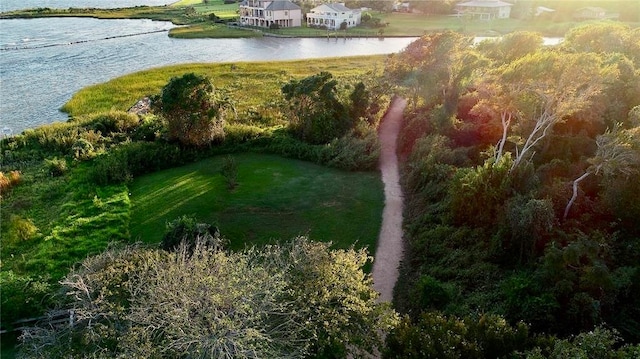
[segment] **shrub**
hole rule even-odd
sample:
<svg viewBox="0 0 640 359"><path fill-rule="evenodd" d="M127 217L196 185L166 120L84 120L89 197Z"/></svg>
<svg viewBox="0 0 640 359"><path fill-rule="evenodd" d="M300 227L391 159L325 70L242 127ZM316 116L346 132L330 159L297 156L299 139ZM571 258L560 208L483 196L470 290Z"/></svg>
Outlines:
<svg viewBox="0 0 640 359"><path fill-rule="evenodd" d="M178 146L166 143L158 142L133 142L122 145L118 149L126 159L129 171L132 176L148 173L182 164L192 159L192 152L185 150L181 150Z"/></svg>
<svg viewBox="0 0 640 359"><path fill-rule="evenodd" d="M88 129L101 132L105 136L115 132L123 132L127 133L132 131L138 127L140 123L140 119L138 115L122 111L112 111L99 114L91 118L84 126Z"/></svg>
<svg viewBox="0 0 640 359"><path fill-rule="evenodd" d="M69 123L57 123L39 127L34 130L26 130L24 133L26 137L36 138L38 143L45 152L68 153L78 136L78 130L77 125Z"/></svg>
<svg viewBox="0 0 640 359"><path fill-rule="evenodd" d="M221 173L224 178L226 183L229 190L233 190L238 184L237 180L238 174L238 166L236 160L232 156L228 156L224 158L223 163L221 169Z"/></svg>
<svg viewBox="0 0 640 359"><path fill-rule="evenodd" d="M67 162L64 158L54 157L50 159L45 159L45 166L49 174L53 177L58 177L64 175L68 171Z"/></svg>
<svg viewBox="0 0 640 359"><path fill-rule="evenodd" d="M232 125L227 125L225 128L225 145L241 144L269 136L269 132L260 127L256 126L237 124Z"/></svg>
<svg viewBox="0 0 640 359"><path fill-rule="evenodd" d="M285 157L309 161L309 162L320 163L323 156L323 146L315 146L296 139L285 133L275 132L271 140L266 147L267 152L280 155Z"/></svg>
<svg viewBox="0 0 640 359"><path fill-rule="evenodd" d="M571 338L560 340L556 340L552 347L546 348L536 348L525 353L527 359L546 359L583 358L618 359L631 359L640 357L640 345L621 345L621 340L615 330L610 330L602 327L598 327L591 331L583 333Z"/></svg>
<svg viewBox="0 0 640 359"><path fill-rule="evenodd" d="M452 295L447 287L443 283L428 275L423 275L419 280L415 288L416 292L414 298L420 301L421 308L425 310L440 310L444 309L451 299Z"/></svg>
<svg viewBox="0 0 640 359"><path fill-rule="evenodd" d="M515 353L528 349L534 341L529 338L528 329L525 324L519 323L515 326L510 326L502 317L494 315L482 315L476 318L470 318L460 319L455 317L443 315L437 312L422 313L417 323L412 323L407 316L387 337L387 347L382 356L387 359L396 358L501 358L512 357Z"/></svg>
<svg viewBox="0 0 640 359"><path fill-rule="evenodd" d="M83 138L78 138L80 139L76 140L72 147L73 157L78 160L86 160L92 158L95 154L93 145L90 141Z"/></svg>
<svg viewBox="0 0 640 359"><path fill-rule="evenodd" d="M513 191L513 177L509 170L511 166L511 158L508 153L496 163L491 159L485 161L484 165L473 168L463 168L458 170L455 177L452 181L449 190L451 213L456 224L465 224L478 227L489 227L495 224L499 219L504 217L505 203Z"/></svg>
<svg viewBox="0 0 640 359"><path fill-rule="evenodd" d="M126 154L122 151L115 150L96 158L93 166L90 171L90 177L93 182L99 185L115 184L120 183L125 183L132 180L133 176L129 168Z"/></svg>
<svg viewBox="0 0 640 359"><path fill-rule="evenodd" d="M0 194L4 193L11 188L17 185L22 182L22 177L20 171L14 170L6 174L4 172L0 172Z"/></svg>
<svg viewBox="0 0 640 359"><path fill-rule="evenodd" d="M149 115L151 116L145 116L141 122L134 130L131 134L132 140L145 141L154 141L161 138L166 135L167 129L161 118L155 116Z"/></svg>
<svg viewBox="0 0 640 359"><path fill-rule="evenodd" d="M326 164L332 167L354 171L358 171L373 170L377 168L380 152L380 144L377 133L373 129L362 124L360 129L355 129L339 139L332 141L330 145L326 147L327 156Z"/></svg>
<svg viewBox="0 0 640 359"><path fill-rule="evenodd" d="M188 248L192 249L198 241L216 247L220 247L222 243L220 238L220 234L218 228L205 223L197 223L195 217L184 215L172 221L167 223L165 233L162 239L162 248L167 251L174 251L182 244L186 245Z"/></svg>
<svg viewBox="0 0 640 359"><path fill-rule="evenodd" d="M185 150L180 150L177 146L160 142L129 142L112 149L109 153L97 157L91 171L91 177L94 182L101 185L110 184L123 183L131 180L134 176L168 168L184 163L192 158L192 152Z"/></svg>
<svg viewBox="0 0 640 359"><path fill-rule="evenodd" d="M552 293L546 292L535 279L532 275L525 272L521 272L515 274L504 280L501 287L505 301L506 316L511 320L521 319L527 321L535 331L549 330L557 326L555 314L559 307L559 305Z"/></svg>
<svg viewBox="0 0 640 359"><path fill-rule="evenodd" d="M9 219L9 224L7 232L8 233L7 238L10 242L23 242L31 239L35 237L38 233L38 229L30 218L23 218L17 215L12 215Z"/></svg>
<svg viewBox="0 0 640 359"><path fill-rule="evenodd" d="M25 275L20 275L10 270L0 272L0 288L1 286L0 297L1 325L3 329L11 329L13 323L17 320L37 316L44 312L46 308L44 307L45 297L51 293L51 286L48 282L48 278L44 277L33 277Z"/></svg>

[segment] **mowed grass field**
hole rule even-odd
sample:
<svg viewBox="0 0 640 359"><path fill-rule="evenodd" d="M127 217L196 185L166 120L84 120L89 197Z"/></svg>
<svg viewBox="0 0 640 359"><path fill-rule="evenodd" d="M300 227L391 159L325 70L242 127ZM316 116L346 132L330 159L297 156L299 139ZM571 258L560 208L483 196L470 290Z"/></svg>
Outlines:
<svg viewBox="0 0 640 359"><path fill-rule="evenodd" d="M384 201L383 186L378 173L347 172L328 168L301 161L266 155L248 153L232 155L238 167L237 187L230 190L219 170L227 156L219 156L181 167L158 172L137 178L130 186L131 216L130 232L132 240L154 243L161 239L166 227L166 223L182 215L193 215L201 222L217 224L232 249L242 248L246 245L260 245L290 239L299 235L309 235L312 240L333 242L336 247L347 248L354 244L358 247L368 247L370 254L374 253L379 232Z"/></svg>

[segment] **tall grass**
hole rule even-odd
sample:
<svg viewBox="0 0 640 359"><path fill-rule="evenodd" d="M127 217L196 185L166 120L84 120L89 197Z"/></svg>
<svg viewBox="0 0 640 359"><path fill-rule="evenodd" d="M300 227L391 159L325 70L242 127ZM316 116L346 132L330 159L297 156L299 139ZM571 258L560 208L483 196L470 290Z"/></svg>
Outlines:
<svg viewBox="0 0 640 359"><path fill-rule="evenodd" d="M274 102L281 98L280 88L291 79L309 76L322 71L330 71L336 78L364 76L370 70L383 70L385 55L367 56L274 62L249 62L177 65L147 70L123 76L104 83L85 88L76 93L61 109L73 117L88 114L117 110L127 110L142 97L158 93L171 78L192 72L210 77L214 85L225 89L236 104L238 112L251 111L259 112L263 109L274 108Z"/></svg>
<svg viewBox="0 0 640 359"><path fill-rule="evenodd" d="M258 32L246 29L230 27L224 24L210 23L204 23L202 24L174 28L170 30L169 35L171 37L188 39L193 38L239 38L260 37L263 35Z"/></svg>

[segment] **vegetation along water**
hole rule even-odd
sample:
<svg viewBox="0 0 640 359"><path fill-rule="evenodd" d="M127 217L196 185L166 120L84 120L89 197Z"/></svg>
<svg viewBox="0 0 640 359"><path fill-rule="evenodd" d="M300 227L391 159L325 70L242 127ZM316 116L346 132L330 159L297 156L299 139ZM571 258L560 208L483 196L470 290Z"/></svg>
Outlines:
<svg viewBox="0 0 640 359"><path fill-rule="evenodd" d="M626 7L618 21L585 22L563 33L563 43L544 47L541 33L519 30L480 44L464 31L434 31L406 41L400 49L371 56L341 57L324 52L324 58L274 62L212 61L139 69L79 90L63 105L71 120L34 127L0 140L0 220L2 356L31 358L140 357L174 358L179 356L333 358L376 356L387 358L636 358L640 356L640 181L640 32ZM403 219L405 256L391 303L380 303L369 274L380 227L384 197L377 167L380 153L379 124L394 95L407 101L396 146L404 204ZM376 49L393 42L370 39L251 39L242 44L262 44L273 53L307 52L320 42L333 49L374 41ZM16 51L44 55L29 65L34 69L52 59L74 57L69 49L85 49L96 64L119 53L109 46L96 58L94 49L115 39L88 38L85 44L58 46L55 39L33 38L33 44L53 42L58 52L49 58L28 40ZM441 1L442 8L419 7L421 14L442 12L451 2ZM571 11L550 0L557 6L556 25ZM137 100L143 100L135 112L126 112ZM62 79L51 77L51 89ZM228 46L216 52L234 53Z"/></svg>

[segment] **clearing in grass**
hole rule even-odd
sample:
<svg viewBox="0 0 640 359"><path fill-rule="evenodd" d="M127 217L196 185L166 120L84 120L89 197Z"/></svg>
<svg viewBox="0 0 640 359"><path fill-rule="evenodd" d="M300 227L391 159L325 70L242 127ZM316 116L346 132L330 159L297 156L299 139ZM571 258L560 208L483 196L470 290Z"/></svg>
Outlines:
<svg viewBox="0 0 640 359"><path fill-rule="evenodd" d="M338 247L347 248L354 244L358 247L366 247L373 254L380 228L383 203L383 192L379 174L340 171L319 166L310 163L273 156L252 154L233 155L237 168L237 185L231 190L221 172L225 157L219 156L181 167L158 172L137 178L131 185L131 239L157 243L162 237L167 222L183 215L194 215L199 221L218 225L222 235L230 241L229 246L235 249L254 244L264 244L308 234L313 240L330 241Z"/></svg>

